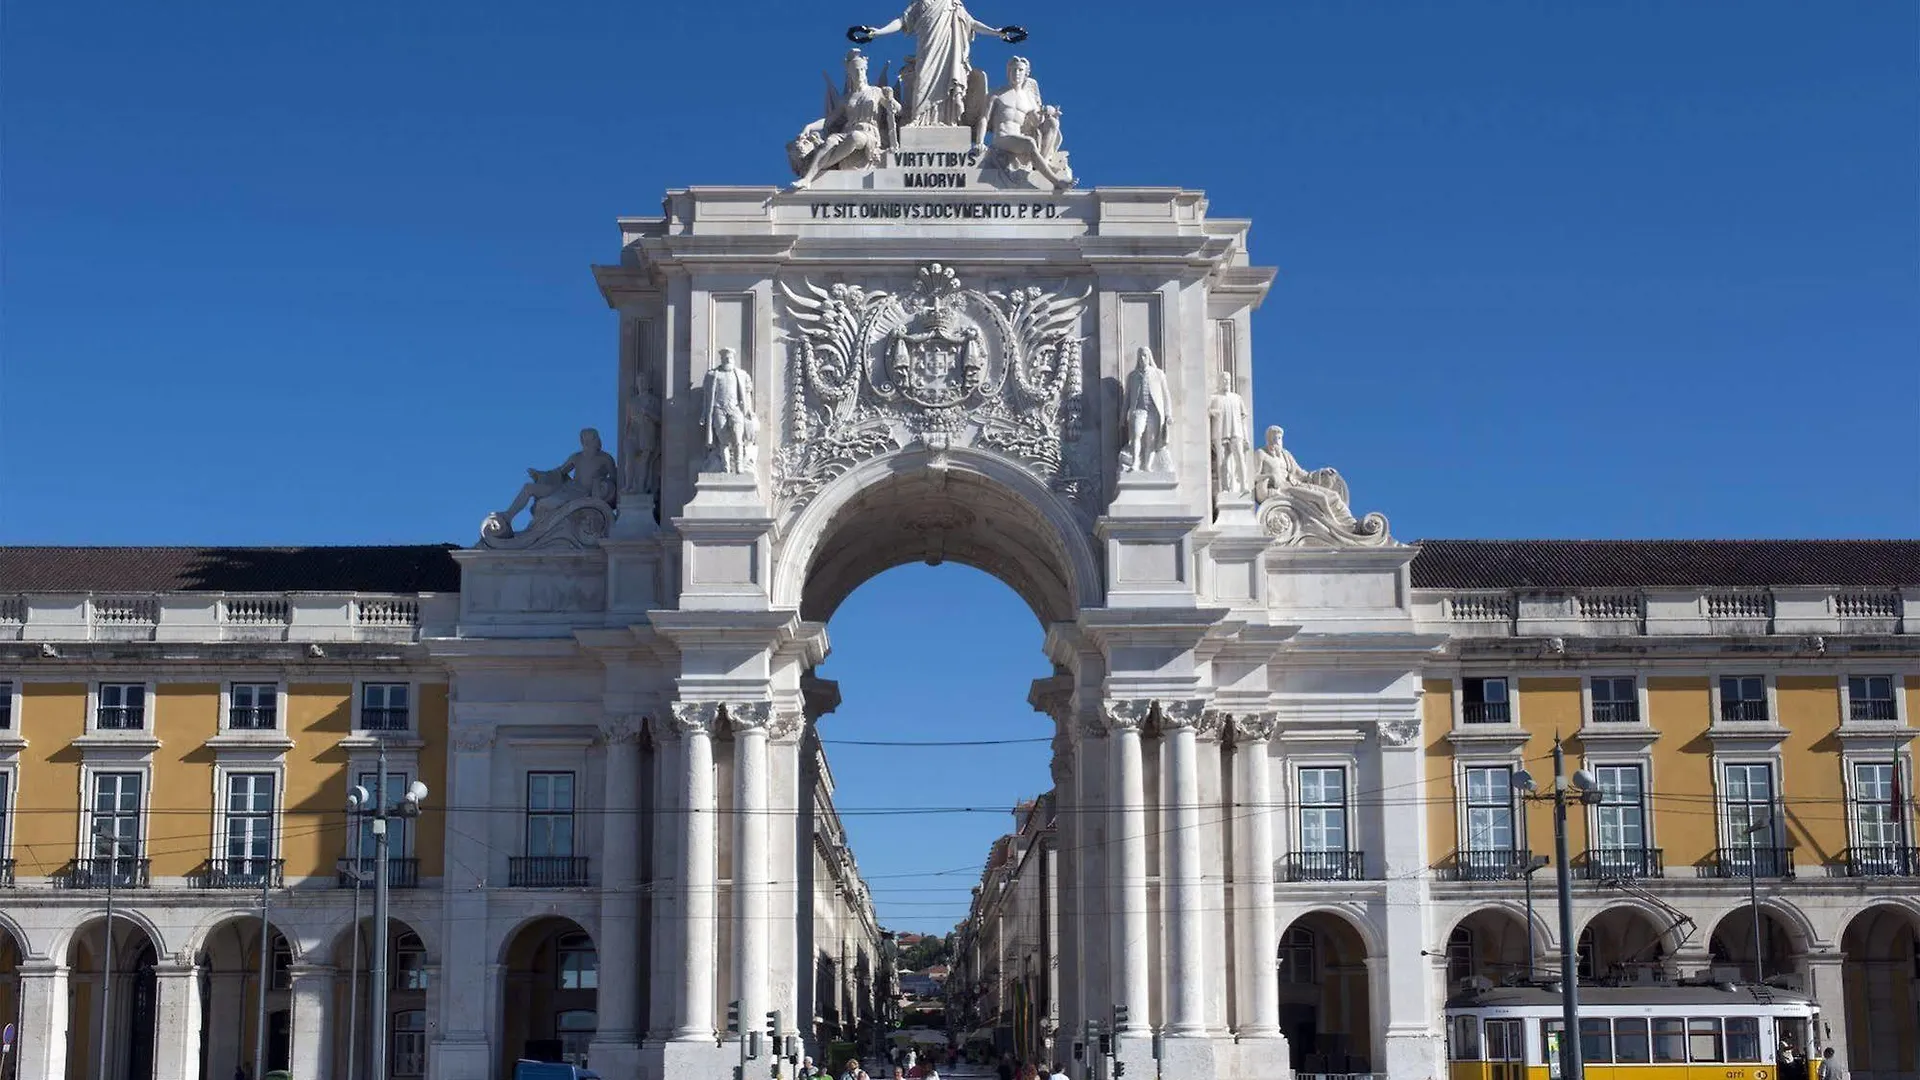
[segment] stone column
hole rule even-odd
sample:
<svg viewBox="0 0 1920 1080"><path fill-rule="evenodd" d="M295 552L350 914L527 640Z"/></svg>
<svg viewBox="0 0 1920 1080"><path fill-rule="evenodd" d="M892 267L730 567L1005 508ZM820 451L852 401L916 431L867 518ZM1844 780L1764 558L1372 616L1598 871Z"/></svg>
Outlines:
<svg viewBox="0 0 1920 1080"><path fill-rule="evenodd" d="M1128 1024L1116 1033L1116 1055L1129 1071L1140 1077L1152 1069L1151 1046L1149 939L1144 771L1141 740L1142 729L1153 708L1148 699L1122 699L1108 702L1105 716L1112 733L1114 790L1111 798L1114 835L1109 840L1119 851L1118 864L1109 863L1109 876L1119 915L1113 924L1112 955L1112 984L1114 1004L1127 1008Z"/></svg>
<svg viewBox="0 0 1920 1080"><path fill-rule="evenodd" d="M1269 749L1277 719L1270 713L1250 713L1233 715L1234 850L1235 966L1239 974L1234 1015L1239 1038L1278 1038L1277 965L1277 933L1274 886L1274 816Z"/></svg>
<svg viewBox="0 0 1920 1080"><path fill-rule="evenodd" d="M605 749L598 936L595 943L600 957L597 998L598 1026L588 1051L596 1071L607 1076L637 1075L639 1068L638 1022L639 986L639 836L636 828L641 761L639 717L614 717L601 727L600 736Z"/></svg>
<svg viewBox="0 0 1920 1080"><path fill-rule="evenodd" d="M716 703L679 701L672 704L673 719L682 736L686 769L682 788L685 823L679 890L683 901L684 927L680 960L679 1016L673 1035L674 1041L711 1041L715 1032L714 1009L716 950L716 809L711 738L720 709Z"/></svg>
<svg viewBox="0 0 1920 1080"><path fill-rule="evenodd" d="M1384 888L1383 948L1387 957L1415 956L1428 947L1426 919L1428 907L1426 817L1421 813L1393 814L1394 799L1380 807ZM1442 1075L1445 1069L1444 1048L1435 1018L1442 1011L1432 997L1430 980L1423 978L1393 978L1369 956L1373 999L1386 1005L1376 1013L1375 1023L1384 1060L1373 1061L1374 1071L1394 1076ZM1390 792L1423 793L1425 789L1421 767L1420 722L1417 714L1379 723L1379 789Z"/></svg>
<svg viewBox="0 0 1920 1080"><path fill-rule="evenodd" d="M1851 1074L1858 1072L1850 1063L1849 1035L1844 978L1844 953L1826 952L1802 957L1807 993L1818 1002L1821 1009L1823 1045L1834 1047L1836 1061ZM1889 967L1897 967L1897 962Z"/></svg>
<svg viewBox="0 0 1920 1080"><path fill-rule="evenodd" d="M56 961L30 960L20 964L17 970L20 992L20 1024L16 1050L19 1058L17 1077L64 1078L67 1072L69 1009L69 990L68 969Z"/></svg>
<svg viewBox="0 0 1920 1080"><path fill-rule="evenodd" d="M252 1026L254 1014L248 1005L250 973L229 971L210 975L208 1001L206 1010L209 1016L223 1019L206 1032L208 1075L216 1077L231 1077L236 1067L252 1057L252 1043L245 1040L244 1031ZM240 1018L236 1023L226 1018Z"/></svg>
<svg viewBox="0 0 1920 1080"><path fill-rule="evenodd" d="M495 731L491 725L455 721L449 739L448 809L444 843L444 915L441 956L444 970L437 1038L429 1043L429 1074L449 1080L477 1080L491 1075L496 1063L489 1031L500 1027L499 1000L489 976L490 959L500 947L489 931L489 879L495 859L492 847L494 793L492 775Z"/></svg>
<svg viewBox="0 0 1920 1080"><path fill-rule="evenodd" d="M200 1053L202 1023L198 968L192 964L162 962L155 965L155 1049L153 1069L154 1080L199 1080L201 1068Z"/></svg>
<svg viewBox="0 0 1920 1080"><path fill-rule="evenodd" d="M1174 1038L1205 1035L1204 990L1205 983L1202 882L1197 731L1203 703L1197 699L1161 702L1160 724L1170 803L1167 808L1167 861L1169 881L1166 890L1170 930L1165 968L1166 1034Z"/></svg>
<svg viewBox="0 0 1920 1080"><path fill-rule="evenodd" d="M729 703L725 710L734 737L734 856L733 860L734 936L734 991L740 1006L741 1035L764 1028L766 1012L770 1011L769 974L771 924L767 901L770 886L768 810L770 779L768 768L768 726L772 719L771 703Z"/></svg>
<svg viewBox="0 0 1920 1080"><path fill-rule="evenodd" d="M291 969L291 1018L290 1070L295 1077L330 1077L332 1072L332 1047L328 1035L333 1030L334 968L327 966L301 965Z"/></svg>

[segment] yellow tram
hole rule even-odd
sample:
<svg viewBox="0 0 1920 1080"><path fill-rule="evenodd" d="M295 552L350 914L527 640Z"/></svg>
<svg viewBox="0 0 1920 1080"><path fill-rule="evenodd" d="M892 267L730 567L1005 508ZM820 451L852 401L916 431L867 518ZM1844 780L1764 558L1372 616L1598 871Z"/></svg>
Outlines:
<svg viewBox="0 0 1920 1080"><path fill-rule="evenodd" d="M1580 987L1579 1026L1586 1076L1591 1080L1818 1080L1820 1033L1818 1005L1804 995L1767 986L1703 983ZM1559 1042L1564 1028L1558 987L1550 985L1494 986L1476 979L1451 997L1446 1012L1450 1080L1559 1080Z"/></svg>

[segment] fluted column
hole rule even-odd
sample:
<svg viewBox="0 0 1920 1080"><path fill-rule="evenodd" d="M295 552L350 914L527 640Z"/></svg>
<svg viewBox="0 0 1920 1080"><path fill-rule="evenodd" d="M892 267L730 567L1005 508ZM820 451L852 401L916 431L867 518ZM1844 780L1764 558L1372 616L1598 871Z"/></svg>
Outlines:
<svg viewBox="0 0 1920 1080"><path fill-rule="evenodd" d="M1164 966L1167 1035L1198 1036L1205 1034L1204 898L1202 883L1197 730L1204 703L1198 700L1162 701L1159 718L1170 804L1167 808L1168 894L1169 929L1168 954Z"/></svg>
<svg viewBox="0 0 1920 1080"><path fill-rule="evenodd" d="M598 978L598 1025L588 1053L602 1075L620 1075L638 1071L639 931L639 863L638 800L641 759L641 717L623 716L610 719L599 730L605 755L600 854L601 886L597 948L601 961Z"/></svg>
<svg viewBox="0 0 1920 1080"><path fill-rule="evenodd" d="M1124 1005L1129 1013L1129 1027L1141 1031L1149 1025L1149 990L1145 798L1141 730L1151 711L1152 702L1145 699L1123 699L1107 703L1106 716L1112 740L1114 786L1112 843L1119 849L1118 874L1111 875L1119 916L1114 923L1112 983L1116 1005Z"/></svg>
<svg viewBox="0 0 1920 1080"><path fill-rule="evenodd" d="M1277 931L1274 895L1274 816L1269 749L1277 719L1270 712L1232 715L1235 846L1235 956L1239 979L1235 1030L1242 1039L1272 1037L1278 1034Z"/></svg>
<svg viewBox="0 0 1920 1080"><path fill-rule="evenodd" d="M18 1056L18 1076L60 1078L66 1076L69 1020L69 973L67 967L55 961L28 961L19 965L20 1017L16 1048Z"/></svg>
<svg viewBox="0 0 1920 1080"><path fill-rule="evenodd" d="M716 952L716 805L711 737L720 711L717 702L673 702L673 719L682 739L686 769L683 780L685 831L679 886L683 901L684 923L680 964L680 1012L673 1038L680 1041L703 1041L713 1038Z"/></svg>
<svg viewBox="0 0 1920 1080"><path fill-rule="evenodd" d="M768 768L768 728L773 716L770 702L728 703L726 711L734 739L734 848L733 869L735 993L740 1003L742 1033L760 1029L770 1008L768 985L771 925L767 902L770 885L768 810L770 779Z"/></svg>

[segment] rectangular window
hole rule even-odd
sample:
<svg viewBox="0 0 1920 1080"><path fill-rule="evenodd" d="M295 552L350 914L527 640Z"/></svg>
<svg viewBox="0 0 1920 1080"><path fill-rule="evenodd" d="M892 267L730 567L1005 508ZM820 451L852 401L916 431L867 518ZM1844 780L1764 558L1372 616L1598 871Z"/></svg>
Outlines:
<svg viewBox="0 0 1920 1080"><path fill-rule="evenodd" d="M1592 706L1592 721L1596 723L1636 723L1640 720L1636 681L1633 677L1596 677L1591 680Z"/></svg>
<svg viewBox="0 0 1920 1080"><path fill-rule="evenodd" d="M424 1077L427 1055L427 1038L425 1012L421 1010L406 1010L393 1013L392 1017L390 1070L393 1077Z"/></svg>
<svg viewBox="0 0 1920 1080"><path fill-rule="evenodd" d="M410 728L409 685L404 683L367 683L362 686L360 725L362 730L378 732L407 732Z"/></svg>
<svg viewBox="0 0 1920 1080"><path fill-rule="evenodd" d="M1720 709L1722 722L1766 722L1769 718L1765 680L1763 676L1724 676L1720 679L1721 697Z"/></svg>
<svg viewBox="0 0 1920 1080"><path fill-rule="evenodd" d="M1893 688L1893 679L1889 676L1877 675L1873 676L1852 676L1848 678L1849 698L1849 719L1855 721L1894 721L1897 717Z"/></svg>
<svg viewBox="0 0 1920 1080"><path fill-rule="evenodd" d="M530 857L565 857L574 855L574 774L570 772L536 772L528 774L526 837L526 855Z"/></svg>
<svg viewBox="0 0 1920 1080"><path fill-rule="evenodd" d="M227 775L226 823L226 853L228 874L256 875L269 872L274 853L274 806L275 776L270 773L235 773Z"/></svg>
<svg viewBox="0 0 1920 1080"><path fill-rule="evenodd" d="M1730 1017L1725 1020L1725 1060L1729 1062L1758 1062L1762 1060L1758 1017Z"/></svg>
<svg viewBox="0 0 1920 1080"><path fill-rule="evenodd" d="M1549 1076L1558 1077L1561 1058L1560 1039L1564 1029L1564 1022L1557 1019L1541 1020L1541 1039L1542 1061L1549 1065Z"/></svg>
<svg viewBox="0 0 1920 1080"><path fill-rule="evenodd" d="M1463 708L1462 717L1465 723L1507 723L1511 718L1507 679L1503 677L1489 678L1467 678L1463 680Z"/></svg>
<svg viewBox="0 0 1920 1080"><path fill-rule="evenodd" d="M1579 1022L1581 1041L1581 1052L1584 1062L1592 1064L1611 1064L1613 1051L1610 1021L1606 1018L1582 1018Z"/></svg>
<svg viewBox="0 0 1920 1080"><path fill-rule="evenodd" d="M8 849L9 804L11 773L0 770L0 857L4 857Z"/></svg>
<svg viewBox="0 0 1920 1080"><path fill-rule="evenodd" d="M1340 852L1348 850L1345 792L1345 768L1301 768L1298 773L1300 789L1300 849L1307 852Z"/></svg>
<svg viewBox="0 0 1920 1080"><path fill-rule="evenodd" d="M139 773L95 773L94 778L94 794L92 810L92 856L98 858L136 859L140 857L141 821L143 776Z"/></svg>
<svg viewBox="0 0 1920 1080"><path fill-rule="evenodd" d="M1456 1016L1452 1031L1451 1058L1456 1061L1477 1061L1481 1059L1480 1042L1480 1021L1477 1016Z"/></svg>
<svg viewBox="0 0 1920 1080"><path fill-rule="evenodd" d="M1687 1020L1688 1039L1690 1060L1695 1063L1717 1063L1725 1060L1720 1019L1708 1017L1694 1017Z"/></svg>
<svg viewBox="0 0 1920 1080"><path fill-rule="evenodd" d="M99 730L145 730L144 713L146 690L145 684L104 684L99 685L96 725Z"/></svg>
<svg viewBox="0 0 1920 1080"><path fill-rule="evenodd" d="M13 730L13 697L14 683L9 680L0 680L0 731Z"/></svg>
<svg viewBox="0 0 1920 1080"><path fill-rule="evenodd" d="M1683 1063L1687 1061L1686 1022L1680 1018L1656 1018L1651 1021L1652 1037L1652 1059L1654 1063Z"/></svg>
<svg viewBox="0 0 1920 1080"><path fill-rule="evenodd" d="M1614 1020L1614 1061L1623 1064L1644 1064L1650 1062L1649 1033L1649 1022L1646 1018L1622 1017Z"/></svg>
<svg viewBox="0 0 1920 1080"><path fill-rule="evenodd" d="M1645 802L1641 767L1637 765L1602 765L1594 770L1601 794L1601 801L1596 812L1598 848L1602 852L1621 860L1636 858L1647 846L1645 827Z"/></svg>
<svg viewBox="0 0 1920 1080"><path fill-rule="evenodd" d="M1465 849L1469 851L1514 851L1516 843L1514 799L1512 788L1512 768L1504 766L1474 767L1465 770L1467 829Z"/></svg>
<svg viewBox="0 0 1920 1080"><path fill-rule="evenodd" d="M1771 765L1766 763L1729 763L1724 766L1723 800L1728 829L1727 839L1729 854L1741 867L1744 874L1749 851L1758 863L1760 874L1767 874L1775 861L1773 850L1776 846L1777 826L1774 811L1774 789Z"/></svg>
<svg viewBox="0 0 1920 1080"><path fill-rule="evenodd" d="M390 816L387 823L390 858L407 858L412 856L410 844L410 819L402 816ZM362 861L366 870L371 873L376 855L371 816L363 816L355 836L349 838L349 843L357 845L352 854ZM387 787L384 804L390 810L403 800L410 778L407 773L390 770L387 775ZM356 784L371 794L378 791L378 774L373 772L359 774Z"/></svg>
<svg viewBox="0 0 1920 1080"><path fill-rule="evenodd" d="M277 684L235 683L230 686L229 728L233 730L274 730L277 726Z"/></svg>

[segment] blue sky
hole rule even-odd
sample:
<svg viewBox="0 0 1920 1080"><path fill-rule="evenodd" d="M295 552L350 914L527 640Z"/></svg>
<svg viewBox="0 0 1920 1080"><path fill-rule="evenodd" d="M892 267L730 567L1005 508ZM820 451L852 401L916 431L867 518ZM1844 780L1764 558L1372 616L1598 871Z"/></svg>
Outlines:
<svg viewBox="0 0 1920 1080"><path fill-rule="evenodd" d="M1910 536L1920 532L1920 113L1917 9L1907 2L1328 2L1044 4L978 0L976 15L1030 28L1029 55L1085 183L1200 186L1218 215L1252 217L1254 254L1281 274L1255 325L1257 422L1282 422L1303 464L1340 466L1361 509L1386 511L1400 536ZM464 543L532 465L559 461L581 425L614 426L614 327L587 269L616 255L615 215L652 212L669 185L786 181L782 142L814 114L847 24L890 19L890 4L442 3L68 3L7 5L0 17L0 543ZM969 570L913 568L887 574L859 591L832 623L846 704L829 738L940 738L945 721L1007 739L1047 734L1023 703L1027 679L1043 673L1038 628L1010 592ZM842 804L996 805L1047 786L1044 744L978 751L841 748ZM888 922L921 930L950 925L973 877L879 878L973 863L1011 818L974 814L849 820L874 885L950 892L878 892Z"/></svg>

